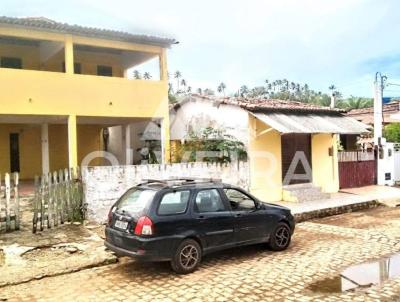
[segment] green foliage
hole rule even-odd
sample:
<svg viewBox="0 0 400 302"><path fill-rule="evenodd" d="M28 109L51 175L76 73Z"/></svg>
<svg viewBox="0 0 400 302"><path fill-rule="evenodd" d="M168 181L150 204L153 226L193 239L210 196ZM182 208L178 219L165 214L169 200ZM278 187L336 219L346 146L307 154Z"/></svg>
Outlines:
<svg viewBox="0 0 400 302"><path fill-rule="evenodd" d="M247 160L247 153L244 144L231 135L227 134L225 129L216 129L208 127L198 133L190 132L187 143L182 147L182 151L186 154L186 152L190 152L189 161L196 161L196 152L217 152L209 157L209 154L205 154L201 161L223 163L228 163L235 159L244 161Z"/></svg>
<svg viewBox="0 0 400 302"><path fill-rule="evenodd" d="M343 101L342 108L349 109L358 109L372 107L373 105L373 99L371 98L366 98L351 96L351 97Z"/></svg>
<svg viewBox="0 0 400 302"><path fill-rule="evenodd" d="M387 140L389 142L400 143L400 123L393 123L386 126L385 125L384 132L384 136Z"/></svg>

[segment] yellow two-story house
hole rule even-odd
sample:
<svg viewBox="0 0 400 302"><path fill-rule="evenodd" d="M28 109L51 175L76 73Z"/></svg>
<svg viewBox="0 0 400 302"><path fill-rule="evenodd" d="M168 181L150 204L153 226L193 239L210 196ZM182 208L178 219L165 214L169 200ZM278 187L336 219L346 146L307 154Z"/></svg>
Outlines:
<svg viewBox="0 0 400 302"><path fill-rule="evenodd" d="M16 18L0 17L0 172L10 172L19 171L22 179L30 179L39 174L68 167L76 167L90 154L88 161L92 164L100 164L104 160L99 152L107 151L108 128L121 125L125 132L123 136L123 148L128 154L130 147L130 135L128 125L135 122L156 121L160 131L162 161L168 161L169 155L168 80L166 51L172 44L177 43L174 39L135 34L59 23L45 18ZM148 80L131 78L132 68L150 60L158 60L159 78Z"/></svg>

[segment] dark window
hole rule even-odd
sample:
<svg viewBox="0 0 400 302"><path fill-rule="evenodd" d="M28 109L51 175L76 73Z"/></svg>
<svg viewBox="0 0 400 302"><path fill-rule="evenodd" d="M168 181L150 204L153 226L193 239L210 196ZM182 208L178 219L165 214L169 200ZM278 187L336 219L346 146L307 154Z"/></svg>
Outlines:
<svg viewBox="0 0 400 302"><path fill-rule="evenodd" d="M2 57L1 60L1 67L5 68L9 68L22 69L22 61L20 58L8 57Z"/></svg>
<svg viewBox="0 0 400 302"><path fill-rule="evenodd" d="M77 74L81 74L81 64L79 63L74 63L74 73ZM62 65L62 72L65 72L66 70L65 66L65 62L63 62Z"/></svg>
<svg viewBox="0 0 400 302"><path fill-rule="evenodd" d="M168 215L181 214L186 212L190 194L190 191L185 190L187 191L179 191L167 193L163 196L160 202L158 209L158 214L161 215Z"/></svg>
<svg viewBox="0 0 400 302"><path fill-rule="evenodd" d="M195 204L195 211L199 213L212 212L216 212L227 211L227 209L224 204L218 191L218 190L214 189L210 189L208 190L203 190L198 192L196 197Z"/></svg>
<svg viewBox="0 0 400 302"><path fill-rule="evenodd" d="M17 133L10 133L9 137L10 139L10 168L11 172L20 172L20 168L19 151L19 134Z"/></svg>
<svg viewBox="0 0 400 302"><path fill-rule="evenodd" d="M97 75L102 76L107 76L112 77L112 67L110 66L98 65L97 68Z"/></svg>
<svg viewBox="0 0 400 302"><path fill-rule="evenodd" d="M231 204L232 210L237 211L245 211L254 210L256 207L255 201L251 198L245 194L235 189L225 189L224 191Z"/></svg>

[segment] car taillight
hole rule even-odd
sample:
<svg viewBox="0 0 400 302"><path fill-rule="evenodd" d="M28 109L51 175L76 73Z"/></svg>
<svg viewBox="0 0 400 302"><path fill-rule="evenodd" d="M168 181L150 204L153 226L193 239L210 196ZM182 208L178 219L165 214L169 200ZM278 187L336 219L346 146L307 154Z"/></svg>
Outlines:
<svg viewBox="0 0 400 302"><path fill-rule="evenodd" d="M138 219L138 220L134 231L135 235L152 235L153 233L153 223L150 218L146 216L143 216Z"/></svg>
<svg viewBox="0 0 400 302"><path fill-rule="evenodd" d="M110 226L112 224L113 212L113 207L112 207L109 212L108 215L108 225Z"/></svg>

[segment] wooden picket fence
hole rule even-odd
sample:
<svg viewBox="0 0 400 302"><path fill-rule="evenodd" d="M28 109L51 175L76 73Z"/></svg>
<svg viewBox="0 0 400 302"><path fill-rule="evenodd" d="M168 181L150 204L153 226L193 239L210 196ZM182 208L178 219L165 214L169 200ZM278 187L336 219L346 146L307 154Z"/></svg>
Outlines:
<svg viewBox="0 0 400 302"><path fill-rule="evenodd" d="M48 229L58 226L67 222L80 222L84 220L86 211L83 202L82 180L79 169L64 169L47 174L43 174L41 177L35 176L35 193L33 207L34 207L33 220L33 234L38 231L43 231L46 226Z"/></svg>
<svg viewBox="0 0 400 302"><path fill-rule="evenodd" d="M0 176L0 232L8 232L18 230L20 229L20 224L19 201L19 173L11 173L13 174L5 173L4 184L2 186L1 175Z"/></svg>

